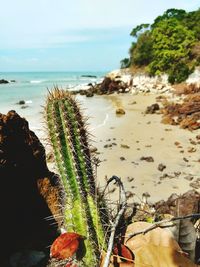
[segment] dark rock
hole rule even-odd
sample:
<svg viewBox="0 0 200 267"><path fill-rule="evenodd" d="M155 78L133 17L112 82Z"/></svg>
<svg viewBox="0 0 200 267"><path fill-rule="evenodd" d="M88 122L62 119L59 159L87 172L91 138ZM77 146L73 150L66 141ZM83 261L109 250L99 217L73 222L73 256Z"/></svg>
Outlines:
<svg viewBox="0 0 200 267"><path fill-rule="evenodd" d="M93 75L81 75L81 77L90 78L97 78L97 76Z"/></svg>
<svg viewBox="0 0 200 267"><path fill-rule="evenodd" d="M194 190L190 190L188 191L182 195L173 194L169 197L167 201L163 201L163 200L156 203L155 204L155 208L158 214L170 214L174 216L184 216L189 214L198 213L198 209L200 201L200 193Z"/></svg>
<svg viewBox="0 0 200 267"><path fill-rule="evenodd" d="M23 105L22 104L21 109L25 109L29 107L28 105Z"/></svg>
<svg viewBox="0 0 200 267"><path fill-rule="evenodd" d="M15 80L10 80L10 82L15 83L17 81Z"/></svg>
<svg viewBox="0 0 200 267"><path fill-rule="evenodd" d="M58 224L54 219L53 214L60 214L59 205L59 191L57 186L58 178L52 173L47 168L44 148L35 134L29 130L28 123L25 119L21 118L15 111L11 111L6 115L0 114L0 173L1 183L0 192L1 214L2 214L0 223L2 247L0 257L0 266L10 266L6 264L11 255L24 250L30 250L43 251L47 256L49 253L49 246L58 235L57 228ZM52 219L49 221L44 219L48 217Z"/></svg>
<svg viewBox="0 0 200 267"><path fill-rule="evenodd" d="M116 111L116 114L119 115L125 115L125 113L124 109L120 108L119 107Z"/></svg>
<svg viewBox="0 0 200 267"><path fill-rule="evenodd" d="M89 91L86 91L86 97L93 97L94 95L94 94L91 90L87 90Z"/></svg>
<svg viewBox="0 0 200 267"><path fill-rule="evenodd" d="M0 79L0 84L8 84L10 82L4 79Z"/></svg>
<svg viewBox="0 0 200 267"><path fill-rule="evenodd" d="M140 160L146 161L149 162L154 162L154 161L153 157L149 156L150 157L143 157L145 156L141 157Z"/></svg>
<svg viewBox="0 0 200 267"><path fill-rule="evenodd" d="M158 104L156 103L154 104L153 104L150 106L148 106L145 112L147 114L152 114L156 113L156 110L157 112L160 108Z"/></svg>
<svg viewBox="0 0 200 267"><path fill-rule="evenodd" d="M121 144L121 147L127 149L128 149L130 148L131 147L125 144Z"/></svg>
<svg viewBox="0 0 200 267"><path fill-rule="evenodd" d="M166 167L167 166L161 163L158 165L158 170L162 172Z"/></svg>
<svg viewBox="0 0 200 267"><path fill-rule="evenodd" d="M121 156L120 159L122 161L126 160L125 157Z"/></svg>
<svg viewBox="0 0 200 267"><path fill-rule="evenodd" d="M17 102L17 104L21 105L25 105L25 101L23 100L19 100L21 101Z"/></svg>
<svg viewBox="0 0 200 267"><path fill-rule="evenodd" d="M190 186L194 188L195 189L199 189L200 187L200 178L199 178L194 181L190 183Z"/></svg>
<svg viewBox="0 0 200 267"><path fill-rule="evenodd" d="M126 198L128 199L134 196L134 195L131 191L127 191L126 194Z"/></svg>

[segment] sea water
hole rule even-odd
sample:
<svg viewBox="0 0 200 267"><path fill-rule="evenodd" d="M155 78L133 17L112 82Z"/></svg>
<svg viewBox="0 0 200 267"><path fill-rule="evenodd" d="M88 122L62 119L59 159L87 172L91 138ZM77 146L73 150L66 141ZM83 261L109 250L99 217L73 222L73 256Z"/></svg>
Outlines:
<svg viewBox="0 0 200 267"><path fill-rule="evenodd" d="M100 82L103 78L107 72L8 72L0 73L0 79L4 79L10 81L8 84L0 84L0 113L6 114L10 110L15 110L20 116L25 117L28 121L33 130L36 128L41 128L38 122L42 120L43 107L45 104L45 100L49 90L51 90L54 86L58 86L60 88L68 90L80 89L86 85L90 83L94 84ZM25 105L20 105L18 104L21 100L25 101Z"/></svg>

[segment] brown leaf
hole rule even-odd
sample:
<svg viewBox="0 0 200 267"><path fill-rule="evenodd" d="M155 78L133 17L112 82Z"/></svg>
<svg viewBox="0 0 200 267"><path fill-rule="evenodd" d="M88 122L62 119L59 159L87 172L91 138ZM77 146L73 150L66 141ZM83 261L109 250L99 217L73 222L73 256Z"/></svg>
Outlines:
<svg viewBox="0 0 200 267"><path fill-rule="evenodd" d="M133 261L135 257L134 256L133 252L126 246L122 244L118 243L114 245L113 252L114 255L118 255L122 261L129 262L129 260Z"/></svg>
<svg viewBox="0 0 200 267"><path fill-rule="evenodd" d="M50 250L50 256L59 260L64 259L68 259L66 258L72 257L77 250L79 246L79 241L83 237L76 233L68 232L70 233L64 233L59 236L53 243Z"/></svg>
<svg viewBox="0 0 200 267"><path fill-rule="evenodd" d="M169 267L167 266L174 267L196 267L200 265L196 265L185 256L178 244L173 237L172 233L167 229L156 228L156 229L150 231L145 234L140 234L131 238L127 242L127 237L131 234L143 230L147 228L152 225L150 223L142 222L133 223L127 227L125 243L134 253L135 257L135 267L139 267L143 266L150 267Z"/></svg>

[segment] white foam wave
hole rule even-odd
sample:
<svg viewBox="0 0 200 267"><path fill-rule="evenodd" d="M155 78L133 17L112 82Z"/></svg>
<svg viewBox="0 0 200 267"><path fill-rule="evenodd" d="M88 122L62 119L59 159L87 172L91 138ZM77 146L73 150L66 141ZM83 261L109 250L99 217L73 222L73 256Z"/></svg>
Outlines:
<svg viewBox="0 0 200 267"><path fill-rule="evenodd" d="M101 124L97 125L97 126L92 128L91 130L94 130L99 128L105 126L105 125L107 122L109 118L109 116L110 115L106 114L105 118Z"/></svg>
<svg viewBox="0 0 200 267"><path fill-rule="evenodd" d="M32 100L28 100L24 102L27 104L32 104L34 102Z"/></svg>
<svg viewBox="0 0 200 267"><path fill-rule="evenodd" d="M31 80L30 83L33 84L38 84L44 82L40 80Z"/></svg>

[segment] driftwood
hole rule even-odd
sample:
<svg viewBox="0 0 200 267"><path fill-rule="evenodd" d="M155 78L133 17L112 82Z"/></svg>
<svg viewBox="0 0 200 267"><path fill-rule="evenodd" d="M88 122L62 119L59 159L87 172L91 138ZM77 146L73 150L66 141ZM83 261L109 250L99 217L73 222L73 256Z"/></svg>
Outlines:
<svg viewBox="0 0 200 267"><path fill-rule="evenodd" d="M120 193L119 206L119 210L116 217L114 222L112 223L110 237L109 239L107 252L105 258L104 263L102 267L108 267L110 263L110 260L113 248L115 235L116 230L120 220L124 213L127 203L125 191L124 186L120 178L116 176L112 176L107 182L107 184L103 192L104 195L105 191L110 183L114 180L119 185Z"/></svg>

